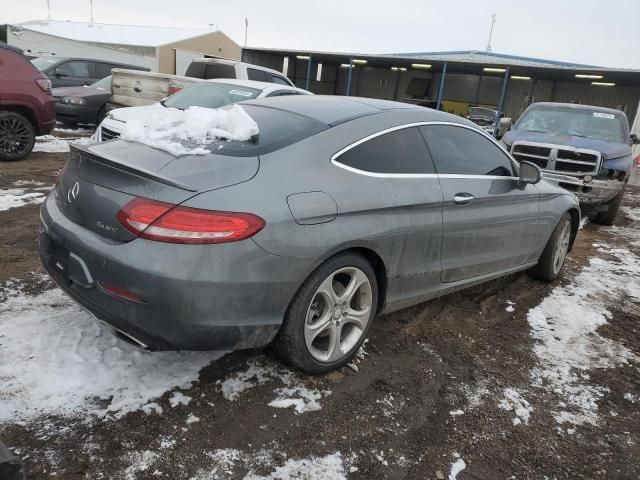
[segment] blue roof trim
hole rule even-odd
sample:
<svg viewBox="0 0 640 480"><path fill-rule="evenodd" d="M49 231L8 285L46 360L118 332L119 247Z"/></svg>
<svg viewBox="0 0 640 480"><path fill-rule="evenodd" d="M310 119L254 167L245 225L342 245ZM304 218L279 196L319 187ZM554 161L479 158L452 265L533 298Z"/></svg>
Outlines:
<svg viewBox="0 0 640 480"><path fill-rule="evenodd" d="M491 52L476 50L461 50L459 51L449 51L427 52L404 52L391 54L397 56L405 56L409 57L424 56L468 55L472 54L480 56L487 56L497 58L501 58L509 60L517 60L541 63L545 64L570 67L601 68L595 65L583 64L568 62L544 59L506 54Z"/></svg>

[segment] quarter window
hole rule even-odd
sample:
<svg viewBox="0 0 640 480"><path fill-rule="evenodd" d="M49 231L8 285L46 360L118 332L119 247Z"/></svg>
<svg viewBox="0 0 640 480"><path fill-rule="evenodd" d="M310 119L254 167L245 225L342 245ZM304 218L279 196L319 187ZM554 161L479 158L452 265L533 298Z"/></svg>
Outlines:
<svg viewBox="0 0 640 480"><path fill-rule="evenodd" d="M445 125L429 125L420 127L425 137L437 171L440 174L484 175L497 176L514 176L513 167L510 159L499 147L479 133L467 128Z"/></svg>
<svg viewBox="0 0 640 480"><path fill-rule="evenodd" d="M348 150L336 158L336 162L361 170L374 173L391 174L418 174L435 173L434 167L422 135L415 126L394 131L375 137Z"/></svg>

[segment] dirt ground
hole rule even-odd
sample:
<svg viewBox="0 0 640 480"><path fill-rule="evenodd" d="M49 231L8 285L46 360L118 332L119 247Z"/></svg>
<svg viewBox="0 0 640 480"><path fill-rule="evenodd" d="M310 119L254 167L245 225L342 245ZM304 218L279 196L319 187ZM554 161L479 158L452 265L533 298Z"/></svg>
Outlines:
<svg viewBox="0 0 640 480"><path fill-rule="evenodd" d="M633 217L640 204L640 188L629 186L623 213L614 228L587 224L579 234L561 280L549 285L534 281L523 273L376 319L366 346L355 366L317 378L290 372L279 365L268 350L232 352L204 367L191 387L178 390L191 400L171 407L173 392L167 391L154 401L163 413L138 411L105 417L45 415L32 421L0 423L0 438L23 459L30 479L159 478L178 479L261 478L442 479L454 474L460 458L466 468L456 475L458 479L640 479L640 353L639 298L625 292L601 297L606 292L571 290L587 274L594 257L605 263L640 256L640 222ZM616 346L598 352L624 352L628 361L611 361L590 351L584 368L568 362L565 370L576 377L568 384L558 384L538 374L547 360L538 348L545 340L534 326L536 306L564 288L569 292L558 305L575 294L577 306L586 301L601 302L605 324L559 346L580 355L585 341ZM24 295L36 295L52 286L33 273L39 270L37 251L38 205L27 205L0 212L0 285L13 279L29 286ZM66 157L65 153L35 153L22 162L0 164L0 189L11 188L16 182L33 180L51 185ZM287 375L295 375L296 384L317 392L320 409L298 413L293 408L277 409L270 405L277 390L289 386ZM557 413L572 401L575 389L592 394L594 401L570 412L594 415L566 421ZM225 381L233 377L254 379L251 386L233 395L225 394ZM613 271L612 276L637 283L640 271ZM547 343L564 338L559 323ZM270 375L251 377L252 367ZM319 461L333 455L340 465ZM574 321L579 323L582 310L576 308ZM290 460L305 460L292 470ZM320 462L313 475L307 471ZM0 321L0 348L3 339Z"/></svg>

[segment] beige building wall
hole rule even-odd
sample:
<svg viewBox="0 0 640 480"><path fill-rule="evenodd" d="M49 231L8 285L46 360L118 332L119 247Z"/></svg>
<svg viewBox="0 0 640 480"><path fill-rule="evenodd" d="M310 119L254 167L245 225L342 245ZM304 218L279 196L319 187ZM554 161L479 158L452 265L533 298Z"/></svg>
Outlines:
<svg viewBox="0 0 640 480"><path fill-rule="evenodd" d="M214 56L238 60L241 58L241 47L225 34L219 31L212 31L212 32L196 37L158 47L158 71L162 73L175 74L175 49L187 50Z"/></svg>

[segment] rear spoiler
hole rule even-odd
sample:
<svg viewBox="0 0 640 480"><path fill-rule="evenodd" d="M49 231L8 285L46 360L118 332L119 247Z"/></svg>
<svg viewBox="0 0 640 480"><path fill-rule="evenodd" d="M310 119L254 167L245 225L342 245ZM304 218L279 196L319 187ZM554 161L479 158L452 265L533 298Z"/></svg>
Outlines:
<svg viewBox="0 0 640 480"><path fill-rule="evenodd" d="M198 188L179 182L161 175L157 173L131 164L121 159L109 158L108 156L96 155L88 149L89 146L70 144L70 155L73 159L74 155L87 158L95 162L118 170L127 172L137 176L145 178L170 186L191 192L198 192Z"/></svg>

